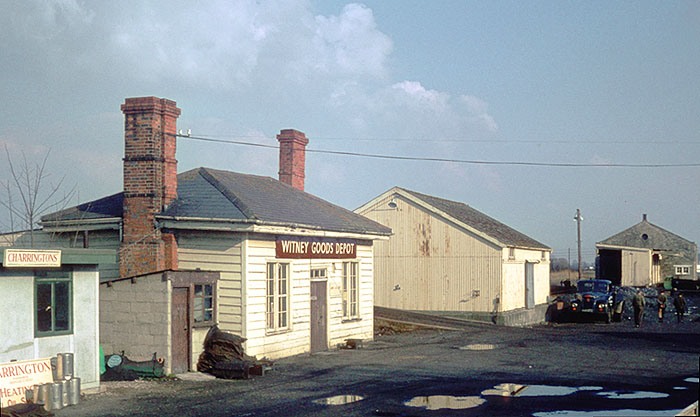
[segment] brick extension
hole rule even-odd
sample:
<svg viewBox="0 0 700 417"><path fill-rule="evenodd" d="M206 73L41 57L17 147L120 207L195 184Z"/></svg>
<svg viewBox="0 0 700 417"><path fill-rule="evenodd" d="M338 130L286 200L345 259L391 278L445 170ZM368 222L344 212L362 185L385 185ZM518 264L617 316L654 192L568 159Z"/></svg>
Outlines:
<svg viewBox="0 0 700 417"><path fill-rule="evenodd" d="M120 276L125 277L168 269L177 269L177 244L173 235L164 233L156 228L155 215L168 206L177 196L177 162L175 158L176 144L176 121L181 112L174 101L152 97L127 98L121 108L125 116L124 191L123 214L123 237L119 255Z"/></svg>
<svg viewBox="0 0 700 417"><path fill-rule="evenodd" d="M304 133L293 129L284 129L276 136L280 144L279 165L279 180L300 190L304 191L305 171L305 148L309 141L306 137Z"/></svg>

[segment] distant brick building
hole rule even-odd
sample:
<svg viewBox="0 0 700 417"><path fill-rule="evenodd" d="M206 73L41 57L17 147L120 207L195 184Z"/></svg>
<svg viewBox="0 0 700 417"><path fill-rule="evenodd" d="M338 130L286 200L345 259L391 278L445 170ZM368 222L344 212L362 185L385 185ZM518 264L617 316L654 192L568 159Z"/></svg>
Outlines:
<svg viewBox="0 0 700 417"><path fill-rule="evenodd" d="M128 98L122 108L125 118L124 191L41 218L44 231L54 237L52 245L75 245L119 249L118 264L101 264L101 343L107 353L123 351L135 359L149 359L155 351L166 360L166 368L173 373L195 367L204 335L213 324L248 339L245 348L248 354L275 358L327 348L350 338L373 339L373 241L387 238L391 229L304 192L306 135L291 128L280 132L279 179L200 167L177 175L176 169L176 121L181 112L174 101L152 97Z"/></svg>
<svg viewBox="0 0 700 417"><path fill-rule="evenodd" d="M596 244L599 268L598 274L600 278L611 280L615 285L630 286L647 286L661 283L666 278L688 279L692 280L696 279L695 273L698 263L698 249L696 244L649 222L645 213L641 222Z"/></svg>

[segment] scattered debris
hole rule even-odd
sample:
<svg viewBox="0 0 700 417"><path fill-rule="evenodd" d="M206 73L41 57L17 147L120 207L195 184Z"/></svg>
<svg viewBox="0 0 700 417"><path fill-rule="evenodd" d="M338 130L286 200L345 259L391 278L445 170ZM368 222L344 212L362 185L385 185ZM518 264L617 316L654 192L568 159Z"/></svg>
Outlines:
<svg viewBox="0 0 700 417"><path fill-rule="evenodd" d="M42 405L38 404L28 403L18 404L7 407L3 407L2 412L2 416L15 417L45 417L54 416L54 414L49 411L46 411Z"/></svg>
<svg viewBox="0 0 700 417"><path fill-rule="evenodd" d="M106 371L101 376L101 381L132 381L141 378L161 378L165 376L164 367L164 360L161 358L157 358L157 353L154 353L152 359L147 361L133 361L126 357L122 350L121 354L105 355Z"/></svg>
<svg viewBox="0 0 700 417"><path fill-rule="evenodd" d="M257 360L254 356L250 356L245 353L242 345L247 339L237 335L222 331L215 325L209 331L206 336L203 344L204 350L200 355L197 365L197 370L200 372L208 373L219 378L232 379L248 379L251 375L263 375L272 368L272 362L267 360Z"/></svg>

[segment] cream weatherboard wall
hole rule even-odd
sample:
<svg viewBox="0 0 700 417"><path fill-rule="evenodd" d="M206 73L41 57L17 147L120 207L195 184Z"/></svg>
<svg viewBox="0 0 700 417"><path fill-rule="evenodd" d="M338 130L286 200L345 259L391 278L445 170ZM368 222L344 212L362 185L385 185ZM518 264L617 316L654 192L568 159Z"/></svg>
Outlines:
<svg viewBox="0 0 700 417"><path fill-rule="evenodd" d="M548 251L514 248L511 255L511 250L507 248L502 249L503 265L503 297L500 311L506 311L524 308L526 307L525 274L526 262L532 263L534 268L534 301L535 305L539 305L547 303L550 292L549 281L549 272L550 264Z"/></svg>
<svg viewBox="0 0 700 417"><path fill-rule="evenodd" d="M374 207L362 212L363 215L392 229L393 234L389 240L375 242L375 304L379 306L410 310L451 311L493 311L501 292L501 248L446 219L437 216L402 198L392 198L396 209L387 209L390 198L379 202Z"/></svg>
<svg viewBox="0 0 700 417"><path fill-rule="evenodd" d="M196 270L220 272L218 291L217 321L221 330L240 335L244 334L243 321L243 268L242 255L244 235L239 235L223 232L190 232L186 233L178 233L178 270ZM199 347L204 338L200 336L200 340Z"/></svg>
<svg viewBox="0 0 700 417"><path fill-rule="evenodd" d="M310 351L310 284L311 268L327 268L328 344L333 346L350 338L369 340L373 338L372 263L372 246L357 245L357 259L344 261L359 261L359 319L344 321L342 315L342 261L323 259L276 259L274 235L269 237L258 235L247 240L245 249L246 257L246 332L244 336L248 339L246 349L248 354L272 359ZM290 326L288 330L274 333L268 332L265 319L266 305L266 270L268 262L282 262L290 264Z"/></svg>

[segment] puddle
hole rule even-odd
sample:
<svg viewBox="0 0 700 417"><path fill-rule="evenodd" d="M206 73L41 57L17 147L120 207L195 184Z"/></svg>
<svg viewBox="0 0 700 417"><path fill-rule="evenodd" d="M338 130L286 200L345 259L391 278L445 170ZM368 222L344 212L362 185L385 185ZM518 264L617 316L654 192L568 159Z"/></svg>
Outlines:
<svg viewBox="0 0 700 417"><path fill-rule="evenodd" d="M603 389L602 387L592 386L573 387L561 386L535 385L522 385L510 383L498 384L492 389L482 391L481 395L491 395L507 397L514 397L557 396L566 396L581 391L598 391Z"/></svg>
<svg viewBox="0 0 700 417"><path fill-rule="evenodd" d="M691 377L684 379L684 382L694 383L698 383L700 382L700 378L696 377Z"/></svg>
<svg viewBox="0 0 700 417"><path fill-rule="evenodd" d="M357 395L338 395L336 396L330 397L314 400L312 401L317 404L328 405L342 405L360 401L364 399L364 397Z"/></svg>
<svg viewBox="0 0 700 417"><path fill-rule="evenodd" d="M405 402L404 405L412 407L422 407L428 410L451 409L464 409L477 407L487 401L479 396L472 396L460 397L436 395L434 396L423 396L415 397L409 401Z"/></svg>
<svg viewBox="0 0 700 417"><path fill-rule="evenodd" d="M678 415L683 410L644 410L623 409L619 410L597 410L593 411L565 410L533 413L533 417L597 417L601 416L612 417L669 417Z"/></svg>
<svg viewBox="0 0 700 417"><path fill-rule="evenodd" d="M665 393L642 391L608 391L596 393L596 395L607 397L609 399L649 399L664 398L669 397L669 394Z"/></svg>
<svg viewBox="0 0 700 417"><path fill-rule="evenodd" d="M465 346L457 348L460 350L473 350L477 351L484 350L492 350L496 348L497 346L493 344L472 344Z"/></svg>

